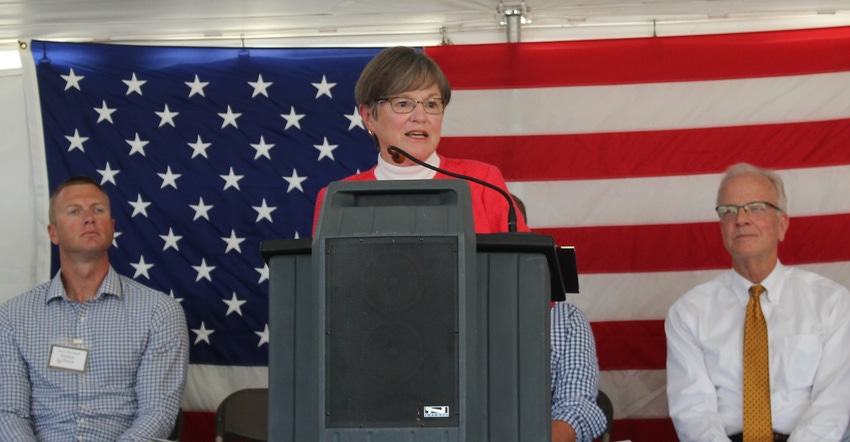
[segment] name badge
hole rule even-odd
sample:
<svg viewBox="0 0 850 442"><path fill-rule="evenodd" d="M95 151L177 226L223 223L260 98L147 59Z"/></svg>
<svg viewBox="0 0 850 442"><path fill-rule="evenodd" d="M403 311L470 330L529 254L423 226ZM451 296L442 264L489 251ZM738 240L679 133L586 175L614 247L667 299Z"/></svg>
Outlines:
<svg viewBox="0 0 850 442"><path fill-rule="evenodd" d="M57 344L52 344L50 350L48 365L49 368L73 372L82 374L86 372L89 353L89 350L82 347Z"/></svg>

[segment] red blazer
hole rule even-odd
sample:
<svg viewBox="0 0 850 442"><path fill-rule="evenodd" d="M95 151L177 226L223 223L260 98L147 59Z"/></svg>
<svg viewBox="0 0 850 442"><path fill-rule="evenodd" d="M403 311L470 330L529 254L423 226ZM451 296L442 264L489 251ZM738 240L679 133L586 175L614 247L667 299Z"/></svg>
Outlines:
<svg viewBox="0 0 850 442"><path fill-rule="evenodd" d="M476 233L489 233L508 232L507 223L508 205L503 196L494 190L473 182L469 182L471 191L474 225ZM451 159L440 156L440 167L455 173L471 176L500 187L507 192L507 187L499 169L492 165L477 161L462 159ZM369 170L343 179L343 181L376 181L375 167ZM313 229L314 233L319 217L324 196L326 189L322 189L318 195L314 213ZM517 231L522 232L530 231L521 214L517 213ZM438 172L433 179L456 179L447 175Z"/></svg>

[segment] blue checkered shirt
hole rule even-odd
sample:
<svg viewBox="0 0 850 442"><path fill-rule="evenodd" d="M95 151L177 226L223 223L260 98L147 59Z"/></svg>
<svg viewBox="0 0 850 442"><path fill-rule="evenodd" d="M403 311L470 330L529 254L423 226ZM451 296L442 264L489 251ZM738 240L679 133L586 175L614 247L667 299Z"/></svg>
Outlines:
<svg viewBox="0 0 850 442"><path fill-rule="evenodd" d="M164 294L153 290L116 273L111 266L94 299L81 303L68 300L59 273L53 280L8 301L0 307L0 442L27 441L142 441L149 437L165 438L169 435L177 415L184 390L188 364L188 334L184 312L178 302ZM79 339L89 351L87 371L82 374L48 368L50 345L63 340Z"/></svg>
<svg viewBox="0 0 850 442"><path fill-rule="evenodd" d="M552 384L552 419L565 421L576 430L577 442L589 442L602 433L606 426L606 418L603 412L597 405L596 400L598 389L599 371L594 338L585 315L575 306L566 302L558 302L551 308L551 363L550 367Z"/></svg>

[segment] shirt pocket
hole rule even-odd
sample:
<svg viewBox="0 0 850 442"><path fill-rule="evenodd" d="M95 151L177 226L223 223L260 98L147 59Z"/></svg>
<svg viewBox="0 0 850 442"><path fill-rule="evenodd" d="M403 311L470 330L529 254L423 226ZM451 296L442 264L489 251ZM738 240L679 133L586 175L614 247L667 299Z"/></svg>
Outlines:
<svg viewBox="0 0 850 442"><path fill-rule="evenodd" d="M821 335L815 334L802 334L786 338L784 366L789 384L791 388L807 387L812 385L821 358L822 348L822 340Z"/></svg>

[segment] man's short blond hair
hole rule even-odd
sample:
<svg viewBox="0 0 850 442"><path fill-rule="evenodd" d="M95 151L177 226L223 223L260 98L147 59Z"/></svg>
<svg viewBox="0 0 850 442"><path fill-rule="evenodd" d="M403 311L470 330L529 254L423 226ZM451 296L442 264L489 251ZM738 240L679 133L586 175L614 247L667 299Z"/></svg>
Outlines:
<svg viewBox="0 0 850 442"><path fill-rule="evenodd" d="M53 224L55 220L55 215L54 211L55 207L55 201L59 193L65 189L65 188L77 185L92 185L98 189L107 197L107 201L109 200L105 190L100 183L88 176L82 175L75 176L72 176L61 183L52 191L49 201L49 220L50 224Z"/></svg>

